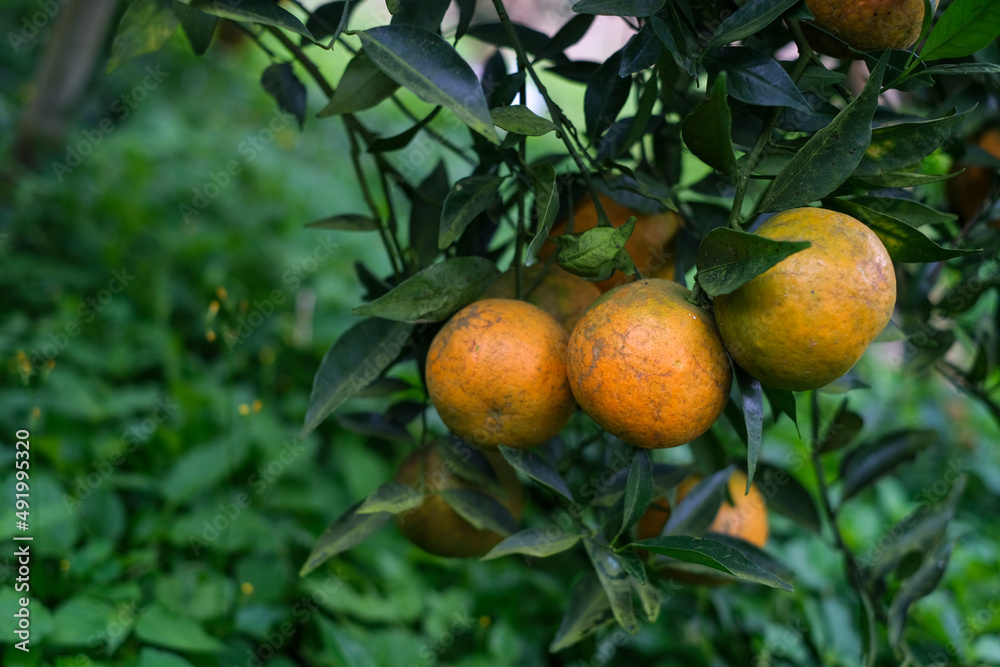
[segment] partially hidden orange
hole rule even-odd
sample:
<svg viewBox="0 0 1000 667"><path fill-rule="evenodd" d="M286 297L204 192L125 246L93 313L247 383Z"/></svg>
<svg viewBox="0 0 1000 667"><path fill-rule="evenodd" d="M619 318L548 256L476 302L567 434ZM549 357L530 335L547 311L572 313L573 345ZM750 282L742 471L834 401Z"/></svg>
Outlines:
<svg viewBox="0 0 1000 667"><path fill-rule="evenodd" d="M976 216L1000 182L997 170L981 165L965 165L960 162L955 165L955 170L964 169L963 172L946 181L946 194L951 208L959 217L959 222L964 223ZM1000 128L994 127L983 131L974 141L977 146L994 157L1000 158ZM994 220L989 223L994 226L1000 226L1000 220Z"/></svg>
<svg viewBox="0 0 1000 667"><path fill-rule="evenodd" d="M888 49L907 49L915 43L921 34L925 11L924 0L854 0L847 2L840 0L806 0L806 5L814 16L814 24L832 34L859 52ZM817 50L839 58L854 59L861 57L845 49L823 33L814 30L807 33L810 44Z"/></svg>
<svg viewBox="0 0 1000 667"><path fill-rule="evenodd" d="M536 265L522 269L523 300L537 306L552 316L570 333L584 312L601 293L600 289L593 283L553 265L546 269L543 265ZM516 297L516 281L515 270L511 269L500 276L484 293L483 298L508 298L512 299Z"/></svg>

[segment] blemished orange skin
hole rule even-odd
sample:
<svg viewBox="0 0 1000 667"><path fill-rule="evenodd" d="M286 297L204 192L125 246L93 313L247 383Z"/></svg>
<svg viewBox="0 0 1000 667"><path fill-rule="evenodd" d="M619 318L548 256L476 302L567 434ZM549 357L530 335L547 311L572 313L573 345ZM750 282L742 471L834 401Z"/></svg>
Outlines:
<svg viewBox="0 0 1000 667"><path fill-rule="evenodd" d="M601 295L601 291L595 284L575 275L569 273L555 265L550 266L539 281L544 265L537 265L522 269L522 286L526 290L522 299L537 306L552 316L570 333L583 314L595 299ZM483 298L516 298L516 278L513 268L504 273L484 293Z"/></svg>
<svg viewBox="0 0 1000 667"><path fill-rule="evenodd" d="M504 538L494 531L477 529L460 516L439 492L447 489L468 488L490 493L456 474L443 459L435 447L431 446L420 452L414 452L404 460L396 474L395 481L408 485L418 490L425 499L420 506L396 515L394 520L402 534L418 547L431 554L447 557L472 557L484 555ZM523 489L514 471L498 452L483 450L507 494L503 497L490 494L508 510L516 520L521 521L524 505Z"/></svg>
<svg viewBox="0 0 1000 667"><path fill-rule="evenodd" d="M959 163L954 166L956 170L965 168L963 172L946 181L946 192L951 208L959 217L959 222L963 223L975 217L999 181L997 171L984 166L972 165L967 166ZM1000 128L990 128L981 134L975 143L982 149L994 157L1000 158ZM1000 226L1000 220L994 220L989 223L993 226Z"/></svg>
<svg viewBox="0 0 1000 667"><path fill-rule="evenodd" d="M674 240L683 223L682 218L677 213L670 211L654 214L640 213L620 205L605 195L598 196L611 224L617 228L624 224L632 216L636 216L636 227L624 246L642 276L672 280L675 272L674 251ZM596 228L598 217L592 200L589 195L583 198L574 210L572 232L576 233ZM634 277L617 271L605 280L593 282L602 292L606 292L616 286L633 281ZM549 237L566 234L568 221L563 220L554 225ZM555 252L556 246L551 243L545 243L539 252L539 257L544 260Z"/></svg>
<svg viewBox="0 0 1000 667"><path fill-rule="evenodd" d="M874 232L853 217L820 208L798 208L778 213L764 222L755 233L766 238L784 241L810 241L812 246L790 256L730 294L717 296L714 301L715 316L722 337L733 359L751 375L770 387L795 391L815 389L826 385L848 372L891 319L896 297L895 273L887 251Z"/></svg>
<svg viewBox="0 0 1000 667"><path fill-rule="evenodd" d="M567 332L552 316L531 303L510 299L485 299L473 303L456 313L436 335L429 349L426 366L427 391L443 422L462 439L479 446L504 445L517 448L531 448L557 435L570 419L575 407L566 372Z"/></svg>
<svg viewBox="0 0 1000 667"><path fill-rule="evenodd" d="M569 342L568 369L571 387L579 405L592 419L610 433L632 445L645 448L667 448L687 443L707 431L725 407L731 386L731 367L711 314L686 300L690 292L679 284L664 279L645 279L620 286L606 293L594 303L576 326Z"/></svg>
<svg viewBox="0 0 1000 667"><path fill-rule="evenodd" d="M924 0L806 0L806 4L814 16L815 25L826 30L859 51L866 51L886 49L907 49L917 41L921 33L925 10ZM860 57L835 46L830 39L815 31L808 36L812 47L836 57L848 59Z"/></svg>

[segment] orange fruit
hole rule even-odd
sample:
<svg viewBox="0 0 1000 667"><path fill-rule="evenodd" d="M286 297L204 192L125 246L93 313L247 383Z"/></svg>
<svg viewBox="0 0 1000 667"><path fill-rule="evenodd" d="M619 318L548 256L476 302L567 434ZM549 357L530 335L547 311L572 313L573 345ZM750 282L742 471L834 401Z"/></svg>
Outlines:
<svg viewBox="0 0 1000 667"><path fill-rule="evenodd" d="M855 0L847 3L842 0L806 0L806 4L814 16L814 24L832 34L858 51L866 51L886 49L907 49L915 43L921 34L925 11L924 0ZM819 31L812 30L807 33L811 45L817 50L839 58L852 59L860 57L848 51Z"/></svg>
<svg viewBox="0 0 1000 667"><path fill-rule="evenodd" d="M609 220L614 227L620 227L632 216L636 216L636 226L625 247L642 276L670 280L674 279L674 240L683 223L681 216L673 211L651 214L641 213L620 205L606 195L598 195ZM594 228L597 224L597 213L592 198L588 195L582 198L574 210L572 232L576 233ZM627 276L617 271L607 279L594 282L601 291L605 292L618 285L635 280L633 276ZM554 224L550 236L557 236L567 233L567 219ZM551 243L545 243L539 253L539 257L544 260L555 252L556 246Z"/></svg>
<svg viewBox="0 0 1000 667"><path fill-rule="evenodd" d="M959 215L959 221L963 223L975 217L997 184L997 170L982 166L957 163L955 169L965 169L962 173L946 181L946 194L952 210ZM994 157L1000 158L1000 128L989 128L974 141L979 147ZM995 226L1000 226L1000 219L990 223Z"/></svg>
<svg viewBox="0 0 1000 667"><path fill-rule="evenodd" d="M601 293L600 289L593 283L570 273L555 265L550 266L542 276L543 264L522 269L522 286L525 291L522 299L537 306L552 316L570 333L577 322L588 307ZM482 298L507 298L512 299L516 297L516 277L513 268L500 276L484 294Z"/></svg>
<svg viewBox="0 0 1000 667"><path fill-rule="evenodd" d="M510 299L485 299L473 303L456 313L436 335L429 349L426 365L426 382L429 395L443 422L460 438L480 446L505 445L518 448L532 447L554 437L567 423L576 407L566 374L565 356L568 333L552 316L531 303Z"/></svg>
<svg viewBox="0 0 1000 667"><path fill-rule="evenodd" d="M711 314L688 301L689 291L677 283L660 279L645 279L620 286L602 295L584 315L574 330L569 342L568 371L573 393L582 409L607 431L632 445L647 448L667 448L687 443L706 431L722 411L728 399L731 383L731 367Z"/></svg>
<svg viewBox="0 0 1000 667"><path fill-rule="evenodd" d="M798 208L779 213L766 220L755 233L766 238L784 241L810 241L813 246L792 255L728 295L720 295L714 299L715 316L722 337L734 361L762 383L780 389L801 391L823 387L848 372L889 322L895 304L896 288L893 267L886 249L873 231L851 216L819 208Z"/></svg>
<svg viewBox="0 0 1000 667"><path fill-rule="evenodd" d="M494 531L475 528L453 509L441 494L444 490L462 488L475 489L491 495L507 509L516 520L521 520L524 506L524 494L515 472L497 451L483 451L505 491L505 496L499 496L457 475L450 463L444 460L435 445L407 456L394 477L396 481L417 489L424 498L423 503L415 508L396 515L395 520L402 534L414 544L431 554L448 557L471 557L485 554L504 538Z"/></svg>

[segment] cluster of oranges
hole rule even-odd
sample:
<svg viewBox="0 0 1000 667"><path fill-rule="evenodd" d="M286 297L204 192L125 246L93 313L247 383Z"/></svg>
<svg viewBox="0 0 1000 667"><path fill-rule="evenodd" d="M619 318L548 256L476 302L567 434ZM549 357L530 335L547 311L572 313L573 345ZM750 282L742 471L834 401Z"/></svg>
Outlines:
<svg viewBox="0 0 1000 667"><path fill-rule="evenodd" d="M818 208L801 208L773 215L755 233L774 240L809 240L812 246L790 256L730 294L714 298L714 313L701 307L683 285L663 277L619 278L617 286L589 282L555 267L534 267L522 273L523 299L514 299L514 275L505 273L482 298L456 313L433 339L426 360L426 389L442 420L456 436L487 451L501 444L514 448L532 448L559 434L578 406L609 434L640 448L664 448L687 444L707 431L722 412L731 394L732 360L768 386L797 391L822 387L847 372L889 321L895 302L895 276L889 256L875 233L849 216ZM483 553L500 541L500 534L471 528L461 537L462 519L444 503L425 503L398 519L408 537L435 554ZM762 545L768 532L759 492L744 495L746 476L734 475L732 497L741 509L734 520L724 505L714 528ZM680 220L672 214L638 216L630 252L641 272L653 256L669 257ZM656 536L666 521L665 499L655 502L637 529L640 537ZM469 548L422 543L416 526L447 526L451 543L474 544ZM597 223L586 203L575 214L574 227L578 232ZM412 456L396 479L419 487ZM635 212L605 201L615 226ZM489 459L500 479L513 479L502 456ZM511 490L504 504L519 516L522 498ZM436 470L439 462L428 459L423 467ZM667 272L667 262L648 273ZM678 488L678 499L689 489Z"/></svg>

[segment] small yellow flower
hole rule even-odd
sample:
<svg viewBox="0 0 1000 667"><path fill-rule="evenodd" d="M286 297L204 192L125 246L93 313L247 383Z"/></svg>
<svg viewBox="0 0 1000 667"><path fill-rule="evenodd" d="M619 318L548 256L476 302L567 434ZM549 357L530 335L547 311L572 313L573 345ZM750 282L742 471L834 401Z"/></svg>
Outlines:
<svg viewBox="0 0 1000 667"><path fill-rule="evenodd" d="M216 337L216 333L212 330L208 330L206 333L206 339L210 342L211 342L215 341Z"/></svg>
<svg viewBox="0 0 1000 667"><path fill-rule="evenodd" d="M246 404L241 404L238 409L240 415L245 416L249 415L250 411L250 407Z"/></svg>
<svg viewBox="0 0 1000 667"><path fill-rule="evenodd" d="M241 585L241 592L245 595L250 596L254 591L254 586L249 582L243 582Z"/></svg>

